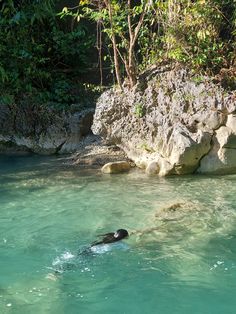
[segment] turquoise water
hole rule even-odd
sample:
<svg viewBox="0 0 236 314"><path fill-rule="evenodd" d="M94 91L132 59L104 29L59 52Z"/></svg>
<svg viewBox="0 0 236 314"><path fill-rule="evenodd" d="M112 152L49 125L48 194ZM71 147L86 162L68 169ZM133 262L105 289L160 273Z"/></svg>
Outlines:
<svg viewBox="0 0 236 314"><path fill-rule="evenodd" d="M236 175L214 177L202 176L191 176L164 178L148 177L138 170L122 175L103 175L98 171L82 171L75 167L64 166L62 158L50 158L33 156L17 157L1 156L0 162L0 313L68 314L81 313L135 313L188 314L235 313L236 301ZM122 243L87 254L79 254L101 233L112 231L120 228L126 228L132 235Z"/></svg>

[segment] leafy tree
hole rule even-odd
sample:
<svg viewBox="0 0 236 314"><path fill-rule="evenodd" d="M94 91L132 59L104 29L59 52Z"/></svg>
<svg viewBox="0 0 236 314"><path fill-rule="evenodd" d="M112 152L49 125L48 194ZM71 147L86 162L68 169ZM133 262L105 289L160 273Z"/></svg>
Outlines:
<svg viewBox="0 0 236 314"><path fill-rule="evenodd" d="M94 36L89 34L87 26L83 24L78 24L73 27L69 21L62 21L56 16L57 11L54 0L20 0L16 1L6 0L0 6L0 82L1 102L14 102L14 97L18 103L23 98L40 103L54 103L69 104L78 101L77 96L80 91L78 91L77 83L79 75L84 72L90 61L90 48L94 43Z"/></svg>
<svg viewBox="0 0 236 314"><path fill-rule="evenodd" d="M211 74L220 76L224 75L224 82L234 88L236 84L236 0L59 0L0 0L0 102L10 103L24 99L39 103L50 103L62 105L77 102L81 90L77 90L79 81L86 82L87 73L98 64L101 78L103 78L104 66L114 70L118 85L122 88L124 81L131 87L135 85L140 72L152 64L160 64L164 62L182 63L199 72L204 71ZM97 48L99 57L97 62L95 54ZM71 9L69 3L75 4ZM98 81L95 74L94 82ZM64 7L62 12L57 14Z"/></svg>
<svg viewBox="0 0 236 314"><path fill-rule="evenodd" d="M61 15L72 15L79 21L83 18L87 18L102 25L102 31L110 40L113 50L113 61L118 84L122 87L122 64L123 64L130 88L135 85L139 71L152 63L171 62L178 62L186 64L198 71L206 71L211 73L216 73L225 67L231 67L235 62L236 9L236 0L230 0L142 0L138 1L132 0L121 1L119 0L80 0L78 5L73 8L69 8L65 7ZM99 52L101 56L101 46Z"/></svg>
<svg viewBox="0 0 236 314"><path fill-rule="evenodd" d="M129 0L125 1L113 0L81 0L77 6L73 8L69 8L65 7L60 16L69 15L73 15L79 22L81 17L87 18L94 22L96 22L103 26L103 31L109 38L112 44L114 66L118 85L122 88L121 67L121 63L123 63L130 88L136 84L137 76L137 63L135 54L135 50L141 29L145 28L145 18L152 8L152 0L133 1Z"/></svg>
<svg viewBox="0 0 236 314"><path fill-rule="evenodd" d="M187 0L169 0L163 14L165 15L166 27L164 27L165 36L163 38L167 57L180 61L191 63L192 67L210 69L214 71L219 69L224 66L227 66L230 59L228 53L235 49L233 42L235 39L235 34L233 34L233 28L235 31L235 21L236 1L202 0L191 1ZM226 6L232 13L226 15Z"/></svg>

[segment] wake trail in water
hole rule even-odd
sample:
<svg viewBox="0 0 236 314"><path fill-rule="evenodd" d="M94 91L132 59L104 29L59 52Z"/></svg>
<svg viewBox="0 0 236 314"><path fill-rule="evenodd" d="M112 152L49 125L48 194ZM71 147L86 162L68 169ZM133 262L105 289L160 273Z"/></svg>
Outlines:
<svg viewBox="0 0 236 314"><path fill-rule="evenodd" d="M118 250L125 251L129 249L129 246L125 243L120 242L120 243L103 244L89 247L85 248L83 247L78 253L74 253L69 251L64 252L55 258L52 262L52 266L46 268L52 270L52 273L47 274L46 278L51 279L55 279L57 275L63 274L64 272L71 271L81 270L82 267L86 271L90 270L88 266L91 261L92 257L110 252L114 250Z"/></svg>

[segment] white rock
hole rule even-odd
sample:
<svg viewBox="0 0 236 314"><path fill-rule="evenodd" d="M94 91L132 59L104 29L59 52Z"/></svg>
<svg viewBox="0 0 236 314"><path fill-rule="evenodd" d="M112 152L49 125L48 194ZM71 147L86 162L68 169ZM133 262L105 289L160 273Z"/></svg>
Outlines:
<svg viewBox="0 0 236 314"><path fill-rule="evenodd" d="M158 163L154 161L151 162L151 164L150 162L146 168L146 173L150 175L154 175L159 173L160 169L160 167Z"/></svg>
<svg viewBox="0 0 236 314"><path fill-rule="evenodd" d="M126 161L119 161L115 162L110 162L106 164L102 167L101 171L106 174L111 174L124 172L129 171L131 167L129 163Z"/></svg>
<svg viewBox="0 0 236 314"><path fill-rule="evenodd" d="M236 134L236 114L232 114L228 115L227 119L226 126L231 129L234 134Z"/></svg>

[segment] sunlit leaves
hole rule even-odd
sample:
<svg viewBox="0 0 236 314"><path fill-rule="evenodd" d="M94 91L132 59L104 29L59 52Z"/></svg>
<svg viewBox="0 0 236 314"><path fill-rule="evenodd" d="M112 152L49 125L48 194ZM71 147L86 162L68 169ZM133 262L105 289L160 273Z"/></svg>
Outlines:
<svg viewBox="0 0 236 314"><path fill-rule="evenodd" d="M68 9L69 8L65 7L62 9L62 13L68 14L66 13L68 13Z"/></svg>

